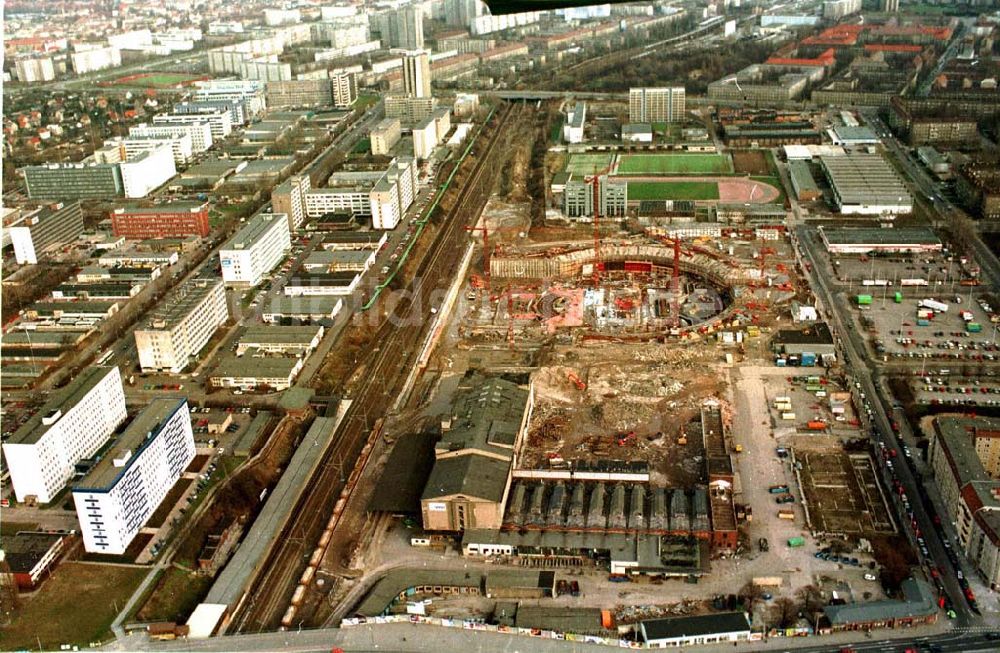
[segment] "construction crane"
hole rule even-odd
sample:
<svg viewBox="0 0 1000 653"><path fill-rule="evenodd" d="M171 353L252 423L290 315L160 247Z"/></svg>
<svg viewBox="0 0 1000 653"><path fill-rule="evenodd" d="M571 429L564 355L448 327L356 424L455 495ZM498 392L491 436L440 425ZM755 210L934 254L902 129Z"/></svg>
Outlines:
<svg viewBox="0 0 1000 653"><path fill-rule="evenodd" d="M487 226L477 227L479 226L466 226L465 230L469 232L481 231L483 234L484 249L483 258L483 264L485 280L485 285L488 293L491 287L491 283L489 259L490 254L489 241L489 230Z"/></svg>
<svg viewBox="0 0 1000 653"><path fill-rule="evenodd" d="M680 327L680 252L680 238L674 238L673 243L673 265L671 281L671 326L675 328Z"/></svg>

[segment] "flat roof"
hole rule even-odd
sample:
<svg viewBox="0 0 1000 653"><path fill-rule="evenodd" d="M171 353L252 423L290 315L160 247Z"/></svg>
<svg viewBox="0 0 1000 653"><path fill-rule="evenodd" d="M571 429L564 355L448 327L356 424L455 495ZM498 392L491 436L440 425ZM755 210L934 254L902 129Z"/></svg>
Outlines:
<svg viewBox="0 0 1000 653"><path fill-rule="evenodd" d="M14 535L4 536L2 548L7 563L12 573L30 573L55 545L59 543L65 536L62 534L31 531L20 531Z"/></svg>
<svg viewBox="0 0 1000 653"><path fill-rule="evenodd" d="M833 130L837 137L844 141L873 142L879 142L879 139L873 130L866 126L835 125Z"/></svg>
<svg viewBox="0 0 1000 653"><path fill-rule="evenodd" d="M343 231L323 234L322 243L346 243L350 244L365 243L369 243L376 244L385 237L385 232L376 232L366 231L362 232L356 231Z"/></svg>
<svg viewBox="0 0 1000 653"><path fill-rule="evenodd" d="M251 248L271 230L277 224L282 222L287 223L287 215L280 213L258 213L249 220L222 246L220 250L243 250Z"/></svg>
<svg viewBox="0 0 1000 653"><path fill-rule="evenodd" d="M975 449L974 435L976 429L1000 430L1000 419L985 417L940 416L934 419L934 430L945 453L959 488L972 481L987 481L991 479Z"/></svg>
<svg viewBox="0 0 1000 653"><path fill-rule="evenodd" d="M787 345L791 344L798 345L833 345L833 337L828 325L824 322L817 322L805 329L795 329L779 330L775 335L773 339L773 344L778 344Z"/></svg>
<svg viewBox="0 0 1000 653"><path fill-rule="evenodd" d="M519 605L516 611L514 625L519 628L529 628L579 634L600 634L608 632L602 628L602 610L598 608L588 608L563 606Z"/></svg>
<svg viewBox="0 0 1000 653"><path fill-rule="evenodd" d="M375 511L417 514L421 512L420 498L434 464L434 447L438 436L431 432L421 432L403 435L396 440L369 503L368 510Z"/></svg>
<svg viewBox="0 0 1000 653"><path fill-rule="evenodd" d="M222 279L203 279L197 278L188 281L177 288L161 302L158 309L153 312L139 328L144 329L169 329L188 316L209 295L224 284ZM164 326L153 326L162 321Z"/></svg>
<svg viewBox="0 0 1000 653"><path fill-rule="evenodd" d="M925 617L938 612L934 593L926 582L914 578L910 578L902 582L901 588L903 595L903 600L886 600L863 603L850 603L842 605L832 605L824 607L823 612L833 625L870 622L911 617Z"/></svg>
<svg viewBox="0 0 1000 653"><path fill-rule="evenodd" d="M839 199L842 204L874 204L885 203L894 204L911 201L911 196L902 178L883 156L876 154L850 154L845 156L821 156L820 161Z"/></svg>
<svg viewBox="0 0 1000 653"><path fill-rule="evenodd" d="M52 426L41 423L44 417L60 409L66 412L81 401L91 391L110 374L118 374L118 367L85 367L71 384L51 393L48 399L38 411L10 436L8 443L13 444L36 444Z"/></svg>
<svg viewBox="0 0 1000 653"><path fill-rule="evenodd" d="M139 456L147 442L151 441L165 422L186 404L186 397L156 397L140 412L117 438L103 456L91 469L84 478L74 485L74 491L109 490L114 486L120 476L125 473ZM124 462L115 464L116 460Z"/></svg>
<svg viewBox="0 0 1000 653"><path fill-rule="evenodd" d="M263 431L270 422L273 417L273 413L266 410L262 410L257 413L244 432L233 445L233 451L234 455L248 455L251 450Z"/></svg>
<svg viewBox="0 0 1000 653"><path fill-rule="evenodd" d="M751 627L745 612L723 612L710 614L645 620L640 623L644 637L647 642L658 640L700 636L720 633L749 632Z"/></svg>
<svg viewBox="0 0 1000 653"><path fill-rule="evenodd" d="M274 539L289 518L291 506L296 504L323 453L336 432L339 419L317 417L295 451L284 472L240 545L216 579L204 600L204 604L222 604L233 608L242 597L248 583L258 570L260 562L272 545Z"/></svg>
<svg viewBox="0 0 1000 653"><path fill-rule="evenodd" d="M290 279L287 284L289 286L327 286L346 287L351 285L358 275L356 272L334 272L332 273L307 273L298 275Z"/></svg>
<svg viewBox="0 0 1000 653"><path fill-rule="evenodd" d="M829 228L821 226L823 236L827 243L831 245L940 245L941 241L931 228L927 227L864 228L837 227Z"/></svg>
<svg viewBox="0 0 1000 653"><path fill-rule="evenodd" d="M274 356L255 357L248 352L242 356L228 355L222 357L214 370L210 373L210 378L228 377L237 378L289 378L301 361L297 357Z"/></svg>
<svg viewBox="0 0 1000 653"><path fill-rule="evenodd" d="M207 208L207 202L185 201L175 201L150 207L142 207L130 206L120 207L112 210L112 215L118 210L127 215L156 215L166 213L190 212L204 208Z"/></svg>
<svg viewBox="0 0 1000 653"><path fill-rule="evenodd" d="M239 344L254 343L299 344L309 344L319 333L322 327L318 325L310 326L251 325L247 327L239 337Z"/></svg>
<svg viewBox="0 0 1000 653"><path fill-rule="evenodd" d="M267 313L276 314L301 315L315 315L323 317L329 317L340 303L344 300L340 297L324 296L294 297L276 296L269 302Z"/></svg>
<svg viewBox="0 0 1000 653"><path fill-rule="evenodd" d="M277 174L279 173L295 162L294 158L288 157L282 157L273 159L261 159L249 161L245 167L237 173L236 177L241 177L267 175Z"/></svg>

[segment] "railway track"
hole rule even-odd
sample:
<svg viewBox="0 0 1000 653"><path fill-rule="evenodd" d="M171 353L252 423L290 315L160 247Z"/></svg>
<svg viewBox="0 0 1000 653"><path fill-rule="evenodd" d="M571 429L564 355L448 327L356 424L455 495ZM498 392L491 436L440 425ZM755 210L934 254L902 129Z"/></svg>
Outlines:
<svg viewBox="0 0 1000 653"><path fill-rule="evenodd" d="M487 142L477 146L477 160L470 176L463 185L429 251L420 262L409 290L393 308L393 314L383 321L374 340L377 345L363 362L365 371L360 386L351 391L353 402L347 411L336 435L316 473L308 482L310 489L293 509L289 522L278 537L232 623L231 629L240 632L257 632L277 629L290 603L294 591L325 526L377 420L387 413L414 362L421 336L431 317L431 296L435 289L444 287L460 262L455 253L466 235L465 226L477 219L488 198L495 179L497 144L503 137L503 128L515 110L513 105L505 105L498 114Z"/></svg>

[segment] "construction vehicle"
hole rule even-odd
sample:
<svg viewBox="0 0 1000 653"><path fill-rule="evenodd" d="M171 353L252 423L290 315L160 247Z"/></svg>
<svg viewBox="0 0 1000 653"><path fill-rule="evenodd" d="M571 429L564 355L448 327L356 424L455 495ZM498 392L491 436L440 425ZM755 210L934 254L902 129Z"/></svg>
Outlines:
<svg viewBox="0 0 1000 653"><path fill-rule="evenodd" d="M619 447L622 447L630 445L634 443L636 439L636 435L635 431L630 431L627 433L622 433L617 436L617 443Z"/></svg>
<svg viewBox="0 0 1000 653"><path fill-rule="evenodd" d="M572 371L568 371L566 375L569 380L575 385L578 390L582 391L586 390L587 386L585 382L582 381L576 373Z"/></svg>

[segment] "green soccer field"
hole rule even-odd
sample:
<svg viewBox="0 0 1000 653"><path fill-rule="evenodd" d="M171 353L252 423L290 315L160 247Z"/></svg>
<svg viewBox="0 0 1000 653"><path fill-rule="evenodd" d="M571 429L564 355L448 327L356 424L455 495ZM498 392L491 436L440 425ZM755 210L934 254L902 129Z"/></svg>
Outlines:
<svg viewBox="0 0 1000 653"><path fill-rule="evenodd" d="M652 200L719 200L719 195L717 182L705 181L677 182L635 182L629 181L627 187L627 201Z"/></svg>
<svg viewBox="0 0 1000 653"><path fill-rule="evenodd" d="M733 167L729 155L696 153L694 154L641 154L625 155L620 158L617 171L617 175L661 175L706 174L733 174Z"/></svg>
<svg viewBox="0 0 1000 653"><path fill-rule="evenodd" d="M201 78L197 75L191 75L180 73L153 73L141 80L148 83L159 86L170 86L188 82Z"/></svg>
<svg viewBox="0 0 1000 653"><path fill-rule="evenodd" d="M571 154L564 169L568 172L578 176L595 174L604 170L610 166L613 159L613 154Z"/></svg>

